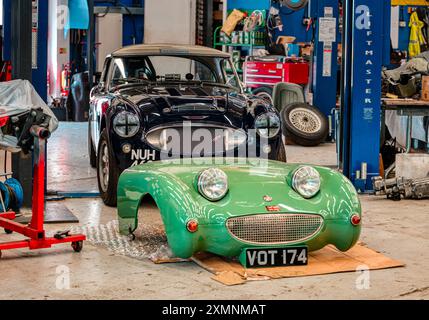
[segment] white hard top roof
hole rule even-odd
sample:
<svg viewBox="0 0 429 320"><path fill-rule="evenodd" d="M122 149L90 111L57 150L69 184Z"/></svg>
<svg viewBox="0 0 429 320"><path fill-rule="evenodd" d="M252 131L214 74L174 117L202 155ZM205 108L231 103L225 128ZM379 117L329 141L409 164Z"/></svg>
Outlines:
<svg viewBox="0 0 429 320"><path fill-rule="evenodd" d="M112 57L135 56L149 56L153 55L172 56L195 56L212 57L216 57L229 58L230 54L211 48L202 46L188 45L162 44L142 44L140 45L134 45L125 47L118 50L112 53Z"/></svg>

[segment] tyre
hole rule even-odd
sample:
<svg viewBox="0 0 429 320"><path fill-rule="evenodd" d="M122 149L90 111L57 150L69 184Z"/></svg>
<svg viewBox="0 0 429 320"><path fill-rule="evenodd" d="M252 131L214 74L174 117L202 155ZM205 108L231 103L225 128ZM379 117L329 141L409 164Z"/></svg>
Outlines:
<svg viewBox="0 0 429 320"><path fill-rule="evenodd" d="M254 89L252 92L254 95L259 97L271 104L273 104L273 88L269 87L261 87Z"/></svg>
<svg viewBox="0 0 429 320"><path fill-rule="evenodd" d="M106 129L104 129L101 135L98 149L97 160L97 177L100 194L103 201L106 205L113 207L117 206L117 188L120 172L113 155L108 142L108 138Z"/></svg>
<svg viewBox="0 0 429 320"><path fill-rule="evenodd" d="M287 161L286 151L285 146L282 140L280 143L280 145L278 150L277 159L275 160L286 163Z"/></svg>
<svg viewBox="0 0 429 320"><path fill-rule="evenodd" d="M327 117L318 109L305 103L294 103L287 106L282 110L281 114L283 125L283 131L287 138L291 138L296 144L304 146L316 146L326 141L329 131L329 125Z"/></svg>
<svg viewBox="0 0 429 320"><path fill-rule="evenodd" d="M13 232L13 231L8 229L4 229L5 233L8 234L12 234Z"/></svg>
<svg viewBox="0 0 429 320"><path fill-rule="evenodd" d="M88 148L89 158L90 164L92 168L96 168L97 166L97 157L96 153L92 140L91 136L91 132L90 123L88 126Z"/></svg>

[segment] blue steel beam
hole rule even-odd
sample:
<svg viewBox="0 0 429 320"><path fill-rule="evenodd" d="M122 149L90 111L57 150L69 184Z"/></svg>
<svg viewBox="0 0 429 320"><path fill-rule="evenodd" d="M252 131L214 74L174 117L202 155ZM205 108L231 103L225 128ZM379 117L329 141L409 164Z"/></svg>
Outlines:
<svg viewBox="0 0 429 320"><path fill-rule="evenodd" d="M40 96L46 103L47 99L47 80L48 58L48 1L40 0L38 2L38 22L37 45L37 67L32 69L32 81L33 85Z"/></svg>
<svg viewBox="0 0 429 320"><path fill-rule="evenodd" d="M45 0L39 0L38 17L38 26L37 49L37 68L32 69L32 83L38 93L46 103L47 97L47 60L48 14L48 2ZM4 19L4 44L3 59L6 61L12 61L12 30L11 25L12 21L11 12L11 5L13 0L3 0L4 12L3 11Z"/></svg>
<svg viewBox="0 0 429 320"><path fill-rule="evenodd" d="M2 0L3 2L3 57L2 57L4 61L11 61L11 1L13 0Z"/></svg>
<svg viewBox="0 0 429 320"><path fill-rule="evenodd" d="M317 26L315 40L315 48L313 64L313 104L321 110L326 116L330 116L332 111L336 107L337 99L337 81L338 65L337 61L338 57L337 51L339 40L338 35L338 23L339 11L338 0L311 0L310 7L311 15L316 21ZM335 42L323 42L319 38L319 34L322 18L332 18L336 19Z"/></svg>

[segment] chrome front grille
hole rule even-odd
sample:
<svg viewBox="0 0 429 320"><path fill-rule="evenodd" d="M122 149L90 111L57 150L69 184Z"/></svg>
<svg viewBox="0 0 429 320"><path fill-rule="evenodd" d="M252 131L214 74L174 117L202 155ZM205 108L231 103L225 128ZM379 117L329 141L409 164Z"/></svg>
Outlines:
<svg viewBox="0 0 429 320"><path fill-rule="evenodd" d="M316 235L321 229L323 225L323 219L320 215L302 214L265 214L261 215L253 215L227 219L226 224L227 228L232 235L239 240L244 242L268 245L275 244L284 244L302 242Z"/></svg>

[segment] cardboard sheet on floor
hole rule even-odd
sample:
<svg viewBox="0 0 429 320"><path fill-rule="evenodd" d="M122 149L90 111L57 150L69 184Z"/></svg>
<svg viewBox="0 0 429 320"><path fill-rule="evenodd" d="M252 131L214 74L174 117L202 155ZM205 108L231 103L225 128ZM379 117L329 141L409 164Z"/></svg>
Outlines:
<svg viewBox="0 0 429 320"><path fill-rule="evenodd" d="M156 264L163 264L176 263L189 262L193 260L189 259L173 258L167 257L153 257L149 259Z"/></svg>
<svg viewBox="0 0 429 320"><path fill-rule="evenodd" d="M193 261L215 275L211 278L228 286L243 284L248 281L257 280L267 280L283 278L308 276L330 274L346 272L355 272L362 266L366 266L371 270L375 270L399 267L404 267L403 263L399 261L391 259L380 253L361 245L358 245L347 252L341 252L331 246L326 247L319 251L313 252L309 254L309 264L306 266L286 267L247 269L242 266L238 261L229 261L221 257L205 253L199 254L193 257Z"/></svg>

